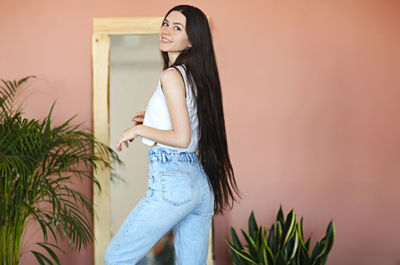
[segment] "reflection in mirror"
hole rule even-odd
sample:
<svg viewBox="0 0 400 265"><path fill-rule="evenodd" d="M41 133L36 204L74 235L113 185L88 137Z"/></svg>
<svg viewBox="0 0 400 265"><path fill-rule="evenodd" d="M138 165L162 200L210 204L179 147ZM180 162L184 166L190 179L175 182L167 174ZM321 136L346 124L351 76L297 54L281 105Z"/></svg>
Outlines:
<svg viewBox="0 0 400 265"><path fill-rule="evenodd" d="M159 48L159 39L158 34L136 34L132 35L110 35L110 76L109 93L110 145L114 148L122 131L133 125L132 118L135 113L145 111L149 100L156 89L159 77L162 70L162 60ZM120 167L116 167L114 173L119 176L113 179L110 186L110 228L111 238L115 235L122 223L141 198L145 195L147 189L148 151L149 146L144 145L138 137L134 142L131 142L129 148L125 148L119 153L124 165ZM172 232L162 238L139 264L160 264L164 265L173 264L174 254Z"/></svg>

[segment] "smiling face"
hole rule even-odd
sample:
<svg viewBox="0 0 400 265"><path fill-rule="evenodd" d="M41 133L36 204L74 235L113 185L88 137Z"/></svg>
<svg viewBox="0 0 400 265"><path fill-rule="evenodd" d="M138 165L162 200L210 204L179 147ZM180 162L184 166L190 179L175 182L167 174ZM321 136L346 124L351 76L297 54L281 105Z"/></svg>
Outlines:
<svg viewBox="0 0 400 265"><path fill-rule="evenodd" d="M168 52L169 58L172 63L173 63L180 53L185 49L189 49L191 46L186 30L186 18L181 12L177 11L171 11L168 15L164 20L160 29L160 50L164 52Z"/></svg>

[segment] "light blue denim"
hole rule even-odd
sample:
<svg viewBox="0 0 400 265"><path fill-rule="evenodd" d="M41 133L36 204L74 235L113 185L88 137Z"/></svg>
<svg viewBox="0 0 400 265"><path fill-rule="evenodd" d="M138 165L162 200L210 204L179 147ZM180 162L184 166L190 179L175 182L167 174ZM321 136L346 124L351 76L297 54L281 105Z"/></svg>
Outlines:
<svg viewBox="0 0 400 265"><path fill-rule="evenodd" d="M172 229L174 233L175 265L206 265L208 251L209 231L214 213L214 195L206 174L199 161L196 153L177 150L159 146L154 146L148 149L149 160L148 177L148 188L146 193L130 213L108 246L104 255L105 265L118 265L137 264L147 253L166 233Z"/></svg>

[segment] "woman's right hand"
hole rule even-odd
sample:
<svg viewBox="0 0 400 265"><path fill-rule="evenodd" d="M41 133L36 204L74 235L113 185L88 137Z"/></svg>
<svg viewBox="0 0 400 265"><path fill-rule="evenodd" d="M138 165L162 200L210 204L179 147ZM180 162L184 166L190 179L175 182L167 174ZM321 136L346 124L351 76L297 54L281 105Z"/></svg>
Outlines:
<svg viewBox="0 0 400 265"><path fill-rule="evenodd" d="M134 125L144 124L143 123L144 118L145 114L145 111L141 112L139 112L135 114L134 115L131 121L135 122L134 123Z"/></svg>

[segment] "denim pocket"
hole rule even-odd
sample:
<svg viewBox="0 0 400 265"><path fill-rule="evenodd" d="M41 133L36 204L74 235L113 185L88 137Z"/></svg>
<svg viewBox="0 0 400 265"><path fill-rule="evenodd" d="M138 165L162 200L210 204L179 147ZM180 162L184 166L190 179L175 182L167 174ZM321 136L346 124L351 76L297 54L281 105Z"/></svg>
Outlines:
<svg viewBox="0 0 400 265"><path fill-rule="evenodd" d="M193 200L194 193L194 189L190 172L165 171L167 172L161 172L162 190L162 196L164 200L174 205L181 205L185 203L189 202Z"/></svg>

